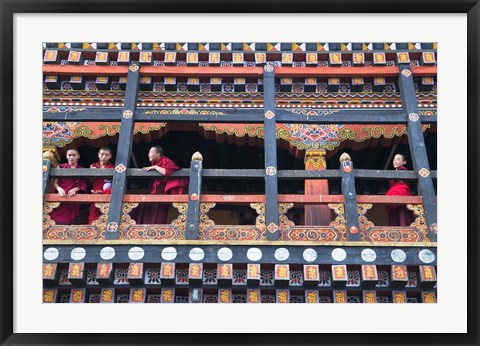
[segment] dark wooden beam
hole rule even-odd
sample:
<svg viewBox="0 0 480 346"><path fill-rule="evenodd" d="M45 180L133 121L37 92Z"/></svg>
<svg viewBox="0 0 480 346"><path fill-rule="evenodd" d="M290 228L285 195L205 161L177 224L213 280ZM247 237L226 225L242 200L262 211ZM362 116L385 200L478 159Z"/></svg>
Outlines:
<svg viewBox="0 0 480 346"><path fill-rule="evenodd" d="M119 137L116 155L115 167L112 185L112 193L108 215L107 228L105 234L105 239L117 239L118 235L118 230L121 220L123 198L126 188L127 176L126 172L129 165L131 155L132 147L134 123L134 118L136 109L139 85L139 66L136 64L131 64L128 69L127 83L123 108L122 113L121 127Z"/></svg>
<svg viewBox="0 0 480 346"><path fill-rule="evenodd" d="M403 111L397 111L387 112L380 110L372 110L363 112L345 111L328 115L302 115L285 112L278 114L276 112L276 123L335 124L405 124L408 120ZM135 122L182 122L205 123L263 123L264 117L262 111L240 111L228 114L220 115L164 114L147 114L138 112L135 118ZM118 112L112 111L88 111L83 112L65 112L55 113L43 112L43 121L70 121L93 122L117 122L121 121L122 117ZM420 116L422 122L426 124L433 124L437 122L437 116ZM279 111L278 107L275 112Z"/></svg>
<svg viewBox="0 0 480 346"><path fill-rule="evenodd" d="M313 204L343 203L344 199L343 195L314 195L292 194L282 194L277 197L279 203ZM396 196L374 195L356 195L357 203L367 203L389 205L421 204L423 199L419 196ZM223 195L217 194L211 195L204 194L201 198L200 202L210 203L233 204L265 203L265 195ZM188 202L188 195L154 195L132 194L126 194L123 198L123 202L135 203L184 203ZM95 194L80 194L67 198L61 197L54 193L46 193L43 201L47 202L78 203L109 202L111 195Z"/></svg>
<svg viewBox="0 0 480 346"><path fill-rule="evenodd" d="M275 102L275 90L274 67L270 65L264 65L264 72L264 136L265 170L265 194L266 198L265 207L265 213L266 235L267 240L278 240L280 237L279 223L278 200L277 165L276 125Z"/></svg>
<svg viewBox="0 0 480 346"><path fill-rule="evenodd" d="M359 216L357 208L357 204L354 173L352 161L347 161L342 161L340 164L340 171L342 175L342 179L341 184L342 192L344 199L344 205L346 224L347 239L350 241L356 241L360 240L359 222L358 221Z"/></svg>
<svg viewBox="0 0 480 346"><path fill-rule="evenodd" d="M114 247L116 256L115 263L131 263L128 253L133 244L142 248L144 252L143 263L160 263L165 261L160 255L163 249L167 247L174 247L178 255L170 262L177 263L188 263L192 262L189 256L190 249L199 248L203 250L205 256L197 262L202 263L218 263L218 250L224 247L231 249L232 253L231 263L253 263L247 256L249 249L253 247L258 248L262 254L261 258L254 263L268 264L284 263L293 264L312 264L303 257L305 249L311 249L318 255L314 263L321 263L326 265L337 264L358 265L365 264L361 255L362 250L367 247L376 253L375 260L368 263L375 265L395 265L399 264L392 259L392 251L398 252L402 251L405 255L405 260L400 264L405 265L421 265L425 264L420 258L432 260L427 265L437 265L437 251L436 244L427 243L411 245L398 243L393 245L385 244L380 246L376 243L358 242L358 246L351 243L347 246L341 242L319 245L313 244L303 245L292 242L277 242L263 245L259 241L253 245L249 244L201 244L197 243L192 245L174 243L153 245L149 244L140 244L126 241L126 244L88 245L88 250L85 257L82 261L86 263L96 263L100 257L100 251L106 246ZM83 245L79 244L64 245L60 244L44 244L44 250L50 247L55 247L59 252L58 257L52 261L44 260L45 263L60 263L71 262L71 249ZM345 252L344 260L334 259L331 252L340 246ZM287 258L280 260L275 257L277 248L284 248L288 250ZM421 251L432 253L428 256L419 256Z"/></svg>
<svg viewBox="0 0 480 346"><path fill-rule="evenodd" d="M418 180L419 190L424 202L423 204L428 228L428 236L430 240L435 242L437 239L437 203L427 155L424 137L422 131L422 122L418 115L418 109L416 96L413 81L413 75L409 64L400 64L399 85L404 109L408 115L408 122L407 126L409 145L413 163L414 170L418 175Z"/></svg>
<svg viewBox="0 0 480 346"><path fill-rule="evenodd" d="M355 169L355 179L389 180L390 179L411 180L409 181L417 180L418 176L417 172L409 171L379 170L360 169ZM266 172L262 169L202 169L202 178L234 178L251 179L264 178ZM278 179L291 180L316 179L340 179L341 175L340 171L336 169L332 170L315 171L297 170L281 170L277 171L277 175ZM104 169L100 170L88 169L64 170L66 169L51 168L50 171L50 177L112 177L115 169ZM136 178L147 178L158 177L158 173L154 172L147 172L140 168L129 168L127 171L127 177ZM190 169L183 168L172 173L171 177L190 177ZM433 180L437 178L437 171L431 171L430 174Z"/></svg>
<svg viewBox="0 0 480 346"><path fill-rule="evenodd" d="M200 203L202 184L202 169L203 165L202 161L198 160L192 160L191 164L189 181L187 218L186 223L185 239L190 240L196 240L198 237L198 230L200 211Z"/></svg>

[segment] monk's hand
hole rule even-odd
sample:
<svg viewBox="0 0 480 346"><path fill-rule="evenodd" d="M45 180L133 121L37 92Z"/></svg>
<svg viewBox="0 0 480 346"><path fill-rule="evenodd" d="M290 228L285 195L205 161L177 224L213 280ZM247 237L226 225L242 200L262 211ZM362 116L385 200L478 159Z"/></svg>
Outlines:
<svg viewBox="0 0 480 346"><path fill-rule="evenodd" d="M60 187L57 188L58 194L58 195L63 197L66 194L64 189Z"/></svg>
<svg viewBox="0 0 480 346"><path fill-rule="evenodd" d="M75 195L77 191L77 189L75 188L70 190L69 189L68 196L70 197Z"/></svg>
<svg viewBox="0 0 480 346"><path fill-rule="evenodd" d="M156 169L157 166L150 166L148 167L143 167L144 172L145 171L148 171Z"/></svg>

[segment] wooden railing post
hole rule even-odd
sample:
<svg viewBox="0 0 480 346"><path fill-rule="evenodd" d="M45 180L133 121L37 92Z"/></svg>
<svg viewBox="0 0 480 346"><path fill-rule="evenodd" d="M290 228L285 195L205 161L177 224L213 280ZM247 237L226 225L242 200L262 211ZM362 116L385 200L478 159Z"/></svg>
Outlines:
<svg viewBox="0 0 480 346"><path fill-rule="evenodd" d="M427 223L429 239L433 242L437 242L437 203L427 155L423 133L421 120L418 113L418 106L413 81L413 75L409 64L400 64L399 85L402 99L403 107L408 116L407 130L408 134L409 145L413 163L413 169L417 172L419 191L422 197L424 210Z"/></svg>
<svg viewBox="0 0 480 346"><path fill-rule="evenodd" d="M278 240L280 237L280 231L278 225L279 221L278 202L277 167L276 125L275 116L275 97L274 68L272 65L265 65L264 70L264 142L265 164L265 194L266 198L265 209L266 235L266 240Z"/></svg>
<svg viewBox="0 0 480 346"><path fill-rule="evenodd" d="M196 240L198 237L198 231L200 212L200 201L202 185L202 179L203 159L202 155L198 152L193 154L191 163L190 172L188 192L188 204L186 224L185 239L190 240Z"/></svg>
<svg viewBox="0 0 480 346"><path fill-rule="evenodd" d="M50 179L50 171L52 164L50 160L43 159L42 173L42 177L43 193L43 198L49 187Z"/></svg>
<svg viewBox="0 0 480 346"><path fill-rule="evenodd" d="M134 63L129 66L127 81L120 131L116 156L115 167L112 185L112 192L109 209L107 225L105 235L105 239L117 239L121 219L123 198L127 184L127 168L129 164L131 156L133 137L134 119L137 103L139 84L139 66Z"/></svg>
<svg viewBox="0 0 480 346"><path fill-rule="evenodd" d="M356 241L360 240L359 221L358 222L359 217L357 205L353 164L349 155L345 153L340 156L340 169L342 177L341 187L344 198L344 204L346 224L347 240L352 241Z"/></svg>

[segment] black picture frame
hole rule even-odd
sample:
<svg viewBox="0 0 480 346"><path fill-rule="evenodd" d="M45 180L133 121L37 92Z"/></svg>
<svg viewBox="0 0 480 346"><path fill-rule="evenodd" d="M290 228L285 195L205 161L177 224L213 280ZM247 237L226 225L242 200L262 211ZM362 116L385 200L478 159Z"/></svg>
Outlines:
<svg viewBox="0 0 480 346"><path fill-rule="evenodd" d="M479 145L478 134L480 130L478 122L479 110L479 44L480 36L479 23L480 9L479 0L422 0L418 1L358 0L346 0L326 1L314 0L284 1L280 0L264 1L237 0L229 1L189 1L128 0L112 2L107 0L91 1L42 0L28 1L1 0L1 76L0 83L1 111L0 122L1 126L0 191L1 199L0 218L1 222L0 239L0 274L1 278L0 293L0 339L1 345L87 345L172 345L219 344L252 345L281 344L321 344L350 345L393 344L418 345L422 344L463 345L478 345L479 287L478 249L480 245L478 240L479 190L478 166ZM61 333L41 334L13 333L13 321L14 317L13 298L15 293L13 289L13 188L14 174L12 166L13 159L13 15L18 13L130 13L138 13L223 13L227 12L284 13L377 13L467 13L468 29L467 37L468 45L468 134L468 203L467 207L468 219L468 332L464 334L322 334L269 334L267 330L262 334L154 334L108 334L65 334Z"/></svg>

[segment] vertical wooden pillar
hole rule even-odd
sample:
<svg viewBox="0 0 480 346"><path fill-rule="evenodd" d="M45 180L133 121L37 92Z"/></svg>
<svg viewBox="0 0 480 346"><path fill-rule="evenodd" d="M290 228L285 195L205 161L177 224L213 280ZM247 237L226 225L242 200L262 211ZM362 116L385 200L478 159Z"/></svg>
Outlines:
<svg viewBox="0 0 480 346"><path fill-rule="evenodd" d="M417 173L419 190L423 200L423 205L429 233L429 239L434 242L437 241L437 206L435 193L432 179L430 175L430 170L420 118L418 114L418 106L413 81L413 76L409 64L400 64L399 85L402 99L403 107L408 116L407 130L410 150L414 169Z"/></svg>
<svg viewBox="0 0 480 346"><path fill-rule="evenodd" d="M278 225L279 218L278 205L277 165L276 140L275 102L274 66L269 65L265 65L264 70L264 141L265 163L265 186L266 202L265 206L266 236L266 240L277 240L281 237Z"/></svg>
<svg viewBox="0 0 480 346"><path fill-rule="evenodd" d="M190 240L196 240L198 237L198 230L200 211L200 203L202 180L202 163L203 159L202 155L197 151L192 157L191 165L190 170L190 175L188 193L188 204L186 224L186 228L185 239Z"/></svg>
<svg viewBox="0 0 480 346"><path fill-rule="evenodd" d="M122 204L123 198L127 185L126 172L130 161L132 146L134 123L134 115L137 105L139 82L139 66L133 62L129 67L123 110L117 150L116 155L115 168L112 185L112 191L109 208L107 226L105 234L105 239L117 239L122 211Z"/></svg>
<svg viewBox="0 0 480 346"><path fill-rule="evenodd" d="M52 168L56 168L58 164L58 156L55 147L44 147L43 149L44 151L42 155L43 159L42 172L43 192L43 196L49 190L50 184L50 173Z"/></svg>
<svg viewBox="0 0 480 346"><path fill-rule="evenodd" d="M340 156L340 169L342 177L341 187L344 198L344 204L346 224L347 240L350 241L358 241L361 237L359 231L359 216L357 206L355 184L353 164L348 154L345 153Z"/></svg>
<svg viewBox="0 0 480 346"><path fill-rule="evenodd" d="M331 221L330 208L325 205L305 205L305 225L328 225ZM312 171L320 171L326 169L326 151L323 149L309 149L306 150L304 162L305 164L305 170ZM329 195L328 180L324 179L316 180L311 180L305 179L305 195Z"/></svg>
<svg viewBox="0 0 480 346"><path fill-rule="evenodd" d="M51 161L49 160L45 160L44 158L42 168L42 178L43 192L43 196L44 196L46 191L48 190L50 182L50 177Z"/></svg>

